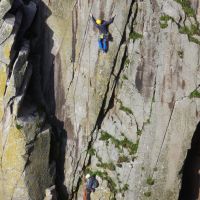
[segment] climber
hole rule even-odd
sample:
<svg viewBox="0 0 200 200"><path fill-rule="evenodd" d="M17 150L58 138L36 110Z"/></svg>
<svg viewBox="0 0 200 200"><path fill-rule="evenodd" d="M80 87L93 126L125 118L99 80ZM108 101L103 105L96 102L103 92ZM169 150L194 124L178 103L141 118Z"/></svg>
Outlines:
<svg viewBox="0 0 200 200"><path fill-rule="evenodd" d="M91 192L95 192L95 190L99 185L99 183L97 179L96 180L96 175L92 175L88 174L85 176L86 180L86 194L87 200L88 200L92 199L90 198Z"/></svg>
<svg viewBox="0 0 200 200"><path fill-rule="evenodd" d="M108 21L103 20L99 19L95 19L93 15L91 13L90 16L92 19L92 20L97 28L99 29L99 33L100 33L98 41L99 47L104 53L107 53L108 49L108 45L109 39L110 41L112 37L108 30L109 25L112 23L113 23L115 15L114 17L113 17Z"/></svg>

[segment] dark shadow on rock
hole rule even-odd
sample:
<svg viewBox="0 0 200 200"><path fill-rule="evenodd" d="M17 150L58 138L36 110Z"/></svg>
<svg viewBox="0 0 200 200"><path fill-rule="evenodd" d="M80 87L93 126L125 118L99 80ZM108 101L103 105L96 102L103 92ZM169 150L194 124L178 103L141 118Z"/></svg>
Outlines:
<svg viewBox="0 0 200 200"><path fill-rule="evenodd" d="M29 27L26 24L28 19L22 20L21 26L19 31L17 35L16 44L14 47L17 52L20 49L21 43L24 39L30 41L30 52L28 60L29 63L32 67L32 74L28 89L24 99L24 101L29 101L29 103L26 102L22 104L22 107L27 105L33 104L37 106L38 112L44 111L46 114L47 123L51 124L52 130L51 142L50 157L50 166L54 166L56 162L56 173L52 172L52 174L55 174L55 182L58 200L65 200L68 198L68 194L67 189L64 184L64 180L65 178L64 173L65 153L65 149L67 141L67 134L64 128L64 122L59 120L56 116L55 112L56 108L56 100L54 88L54 79L55 67L54 63L55 57L51 52L54 45L53 36L54 33L47 24L46 21L52 14L48 7L41 1L39 1L36 14L32 22ZM23 9L17 4L14 8L12 7L10 11L12 14L16 14L19 10L23 13ZM26 6L31 2L27 0L25 1L16 0L15 2L25 2ZM26 13L23 17L28 15ZM33 0L34 2L37 0Z"/></svg>
<svg viewBox="0 0 200 200"><path fill-rule="evenodd" d="M200 122L199 122L194 133L191 144L191 149L188 150L187 156L184 163L183 167L180 173L182 173L182 183L181 190L179 196L179 200L196 200L199 198L200 182Z"/></svg>

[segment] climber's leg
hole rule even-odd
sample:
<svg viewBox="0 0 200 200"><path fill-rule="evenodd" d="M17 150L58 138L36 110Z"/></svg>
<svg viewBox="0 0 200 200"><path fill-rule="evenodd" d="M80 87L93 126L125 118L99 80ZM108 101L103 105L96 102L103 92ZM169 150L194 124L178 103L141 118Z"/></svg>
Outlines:
<svg viewBox="0 0 200 200"><path fill-rule="evenodd" d="M103 44L102 39L98 39L99 49L103 50Z"/></svg>
<svg viewBox="0 0 200 200"><path fill-rule="evenodd" d="M103 41L103 49L104 53L107 53L108 49L108 42L106 38L104 38Z"/></svg>
<svg viewBox="0 0 200 200"><path fill-rule="evenodd" d="M87 200L91 200L90 196L91 194L91 192L88 188L87 190L87 194L86 197L87 195Z"/></svg>

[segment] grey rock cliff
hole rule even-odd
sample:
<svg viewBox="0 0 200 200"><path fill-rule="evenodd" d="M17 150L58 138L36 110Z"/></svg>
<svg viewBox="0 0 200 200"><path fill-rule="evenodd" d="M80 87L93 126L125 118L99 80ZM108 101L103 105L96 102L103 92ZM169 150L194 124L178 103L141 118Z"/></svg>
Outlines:
<svg viewBox="0 0 200 200"><path fill-rule="evenodd" d="M0 156L1 160L0 183L6 183L0 190L0 199L32 199L36 200L45 199L82 199L84 185L81 178L88 172L97 174L100 185L92 195L91 199L123 199L132 200L148 199L171 200L178 199L182 200L186 190L188 195L187 199L198 198L198 187L195 181L198 173L199 136L200 96L199 54L200 36L200 9L198 0L150 0L139 1L131 0L102 0L96 1L75 0L11 1L1 0L0 5L0 121ZM91 12L98 18L108 19L116 14L114 23L110 25L113 41L109 43L109 53L104 54L98 50L98 31L94 26L90 17ZM191 190L185 185L190 168L193 174L189 181L195 186ZM16 2L21 2L18 8Z"/></svg>

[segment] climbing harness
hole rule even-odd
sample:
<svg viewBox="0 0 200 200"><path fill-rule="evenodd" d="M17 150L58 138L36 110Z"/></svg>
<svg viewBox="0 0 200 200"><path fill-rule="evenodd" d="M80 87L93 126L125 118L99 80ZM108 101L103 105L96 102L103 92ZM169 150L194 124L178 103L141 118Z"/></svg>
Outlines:
<svg viewBox="0 0 200 200"><path fill-rule="evenodd" d="M105 38L104 37L104 34L100 34L99 37L101 39Z"/></svg>

